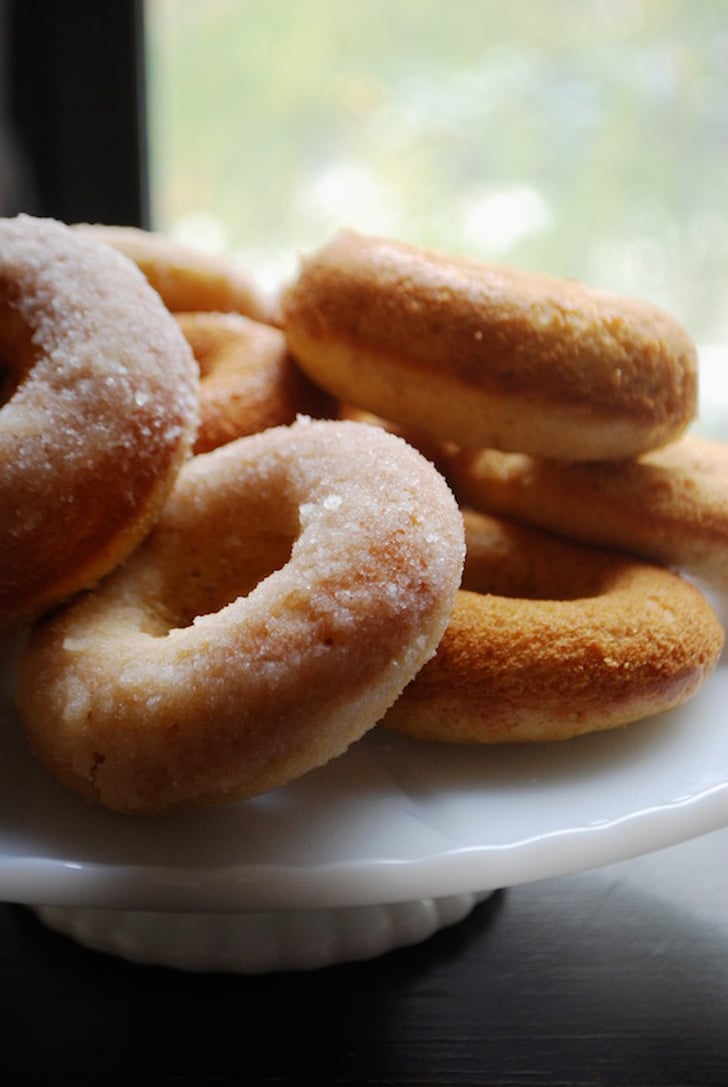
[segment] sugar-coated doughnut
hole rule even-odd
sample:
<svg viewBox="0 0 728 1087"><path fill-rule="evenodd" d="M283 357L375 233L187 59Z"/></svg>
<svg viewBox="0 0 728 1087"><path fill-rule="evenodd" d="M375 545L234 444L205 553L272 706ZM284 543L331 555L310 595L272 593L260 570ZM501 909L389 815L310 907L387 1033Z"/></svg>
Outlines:
<svg viewBox="0 0 728 1087"><path fill-rule="evenodd" d="M448 627L432 660L419 673L383 719L387 727L423 740L464 743L492 743L565 740L580 734L618 727L678 706L695 694L716 666L723 644L723 628L704 595L694 586L666 568L640 562L623 555L560 540L545 533L465 511L467 554L463 580Z"/></svg>
<svg viewBox="0 0 728 1087"><path fill-rule="evenodd" d="M172 312L204 311L237 312L266 323L275 320L275 307L264 295L247 271L234 259L225 255L210 253L176 241L161 233L128 226L74 223L74 229L86 233L122 252L137 265Z"/></svg>
<svg viewBox="0 0 728 1087"><path fill-rule="evenodd" d="M563 279L545 277L383 239L343 231L307 259L282 297L282 320L293 352L309 376L344 402L468 447L491 447L549 457L584 460L624 457L664 444L682 433L696 413L697 362L694 344L680 324L658 308Z"/></svg>
<svg viewBox="0 0 728 1087"><path fill-rule="evenodd" d="M393 423L374 414L347 404L338 403L337 417L363 422L382 427L402 438L425 456L445 476L453 459L460 449L452 443L437 438L428 432L401 424Z"/></svg>
<svg viewBox="0 0 728 1087"><path fill-rule="evenodd" d="M288 350L285 335L278 329L235 313L198 312L177 314L176 318L192 350L200 368L200 422L194 449L195 453L207 452L226 442L273 426L292 423L299 414L315 417L333 417L338 409L332 398L309 380L296 365Z"/></svg>
<svg viewBox="0 0 728 1087"><path fill-rule="evenodd" d="M681 569L707 583L728 589L728 444L690 434L669 445L636 458L613 462L559 463L523 455L489 451L458 451L445 468L461 503L483 511L504 516L586 542L630 552L645 559Z"/></svg>
<svg viewBox="0 0 728 1087"><path fill-rule="evenodd" d="M97 587L36 627L18 664L17 700L33 748L55 777L88 799L124 812L148 813L254 795L284 783L333 758L373 726L434 651L446 625L461 577L464 547L463 519L445 482L428 461L399 438L364 423L300 420L289 427L272 428L189 460L155 528L129 561Z"/></svg>
<svg viewBox="0 0 728 1087"><path fill-rule="evenodd" d="M0 221L0 363L5 395L0 407L0 628L16 626L96 580L129 555L150 528L171 488L179 468L190 453L198 417L198 368L178 325L131 261L114 251L54 220L21 216Z"/></svg>

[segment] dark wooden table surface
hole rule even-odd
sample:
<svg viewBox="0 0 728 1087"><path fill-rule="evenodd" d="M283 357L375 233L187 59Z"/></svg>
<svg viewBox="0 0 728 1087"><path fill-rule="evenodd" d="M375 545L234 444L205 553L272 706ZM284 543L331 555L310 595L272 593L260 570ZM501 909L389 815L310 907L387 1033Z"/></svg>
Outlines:
<svg viewBox="0 0 728 1087"><path fill-rule="evenodd" d="M500 891L476 908L466 920L416 946L394 951L374 960L309 972L245 976L182 973L171 969L136 965L85 948L44 928L28 909L11 905L0 906L1 1020L6 1071L19 1061L18 1080L8 1071L5 1082L25 1082L31 1074L51 1083L66 1075L71 1083L276 1084L447 1084L568 1085L638 1087L645 1085L728 1085L728 831L723 830L668 850L601 869Z"/></svg>

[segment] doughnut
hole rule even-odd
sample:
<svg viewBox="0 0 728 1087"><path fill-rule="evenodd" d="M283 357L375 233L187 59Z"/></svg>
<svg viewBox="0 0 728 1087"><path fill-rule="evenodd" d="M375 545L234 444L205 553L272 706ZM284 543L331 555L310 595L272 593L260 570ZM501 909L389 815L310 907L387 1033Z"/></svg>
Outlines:
<svg viewBox="0 0 728 1087"><path fill-rule="evenodd" d="M384 727L422 740L468 744L562 741L586 733L616 728L678 706L696 693L715 667L723 647L723 627L699 589L670 570L612 552L558 539L543 532L465 510L467 553L462 584L449 623L434 658L424 666L383 719Z"/></svg>
<svg viewBox="0 0 728 1087"><path fill-rule="evenodd" d="M17 665L16 699L32 748L54 777L88 800L125 813L151 814L259 795L333 759L373 726L434 651L446 625L461 578L464 549L463 519L445 482L426 459L396 436L363 423L304 420L244 437L188 460L153 531L121 569L35 627Z"/></svg>
<svg viewBox="0 0 728 1087"><path fill-rule="evenodd" d="M425 431L392 422L353 406L339 403L337 414L339 418L363 422L382 427L402 438L430 460L441 474L446 475L453 457L459 452L459 448L453 444L437 438Z"/></svg>
<svg viewBox="0 0 728 1087"><path fill-rule="evenodd" d="M724 589L728 588L728 445L690 433L667 446L632 459L614 462L562 463L496 451L458 451L444 469L462 504L539 527L580 541L622 550L648 560L680 569L703 582Z"/></svg>
<svg viewBox="0 0 728 1087"><path fill-rule="evenodd" d="M131 553L155 521L181 467L191 452L198 416L198 370L191 351L175 321L131 261L110 249L54 220L22 216L0 220L0 371L5 396L0 406L0 628L15 628L97 580Z"/></svg>
<svg viewBox="0 0 728 1087"><path fill-rule="evenodd" d="M546 277L344 230L303 261L299 272L283 293L281 318L294 356L309 376L344 402L468 447L489 447L561 459L590 460L631 456L679 437L695 416L697 400L697 355L690 336L672 317L653 306L562 279Z"/></svg>
<svg viewBox="0 0 728 1087"><path fill-rule="evenodd" d="M296 365L289 353L283 333L278 329L234 313L198 312L175 314L200 368L200 423L194 448L195 453L207 452L224 443L269 427L293 422L299 414L315 417L332 417L337 409L333 399L309 381Z"/></svg>
<svg viewBox="0 0 728 1087"><path fill-rule="evenodd" d="M73 228L91 236L123 253L137 265L171 312L213 311L241 313L253 319L267 323L274 320L274 306L269 303L245 270L232 258L206 252L173 240L160 233L130 226L78 223Z"/></svg>

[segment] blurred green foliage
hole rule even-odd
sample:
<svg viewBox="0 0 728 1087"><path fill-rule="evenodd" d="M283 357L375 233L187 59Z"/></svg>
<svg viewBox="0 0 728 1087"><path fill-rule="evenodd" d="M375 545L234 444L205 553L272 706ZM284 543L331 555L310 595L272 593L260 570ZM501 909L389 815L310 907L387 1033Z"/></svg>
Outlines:
<svg viewBox="0 0 728 1087"><path fill-rule="evenodd" d="M700 342L728 342L728 4L723 0L363 0L147 0L150 124L154 225L177 236L234 253L271 283L293 271L300 251L314 247L343 225L560 275L566 275L655 301L676 314Z"/></svg>

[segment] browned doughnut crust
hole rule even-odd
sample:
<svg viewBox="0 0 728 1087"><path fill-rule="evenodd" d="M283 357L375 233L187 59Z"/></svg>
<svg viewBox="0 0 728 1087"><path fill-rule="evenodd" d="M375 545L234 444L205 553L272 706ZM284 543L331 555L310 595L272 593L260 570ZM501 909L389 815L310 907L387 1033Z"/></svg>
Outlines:
<svg viewBox="0 0 728 1087"><path fill-rule="evenodd" d="M98 587L36 627L18 666L17 700L34 749L53 775L83 796L120 811L146 813L254 795L284 783L333 758L373 726L433 652L446 625L460 581L464 552L463 521L449 489L430 463L400 439L378 428L350 422L302 420L229 443L188 462L156 527L130 560Z"/></svg>
<svg viewBox="0 0 728 1087"><path fill-rule="evenodd" d="M333 418L337 412L336 402L302 373L288 352L286 339L280 330L234 313L201 312L175 315L200 367L200 423L194 448L195 453L207 452L222 444L273 426L291 423L300 414L318 418Z"/></svg>
<svg viewBox="0 0 728 1087"><path fill-rule="evenodd" d="M723 645L723 629L708 602L696 587L669 570L613 553L566 542L541 532L466 512L467 555L463 586L436 655L422 670L383 719L385 726L422 740L464 743L492 743L564 740L580 734L618 727L678 706L694 695L715 667Z"/></svg>
<svg viewBox="0 0 728 1087"><path fill-rule="evenodd" d="M545 277L345 231L304 261L298 277L283 294L282 317L291 348L308 375L344 402L468 447L493 447L545 456L584 460L628 456L663 444L681 434L696 413L697 357L691 338L675 320L655 307L566 280Z"/></svg>
<svg viewBox="0 0 728 1087"><path fill-rule="evenodd" d="M74 225L74 229L88 234L120 251L138 266L171 312L213 311L241 313L253 319L266 323L275 320L276 306L268 301L248 273L233 258L205 252L194 247L177 242L160 233L127 226L82 223Z"/></svg>
<svg viewBox="0 0 728 1087"><path fill-rule="evenodd" d="M170 490L180 466L189 455L197 422L198 371L191 351L177 325L133 263L107 247L54 221L21 216L0 221L0 366L7 399L0 406L0 628L15 626L95 581L129 555L150 528Z"/></svg>
<svg viewBox="0 0 728 1087"><path fill-rule="evenodd" d="M711 584L728 589L728 445L691 434L663 448L626 461L579 464L562 463L494 451L458 451L446 469L461 503L483 511L501 515L586 542L623 550L646 559L679 568Z"/></svg>

